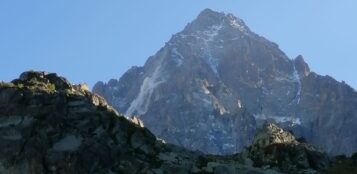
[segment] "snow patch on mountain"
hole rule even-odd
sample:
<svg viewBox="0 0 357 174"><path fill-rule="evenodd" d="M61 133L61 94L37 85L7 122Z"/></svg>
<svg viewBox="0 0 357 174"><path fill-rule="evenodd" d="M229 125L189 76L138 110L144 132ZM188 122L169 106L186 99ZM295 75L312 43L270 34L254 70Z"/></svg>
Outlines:
<svg viewBox="0 0 357 174"><path fill-rule="evenodd" d="M218 36L219 32L220 31L224 28L223 24L218 24L220 25L214 25L207 28L208 29L200 30L196 31L188 34L189 33L180 33L180 35L179 35L181 39L185 39L191 37L195 38L196 40L200 40L205 42L209 42L214 41L215 37Z"/></svg>
<svg viewBox="0 0 357 174"><path fill-rule="evenodd" d="M139 93L136 99L133 100L130 105L126 112L126 115L130 116L136 112L136 114L141 115L146 113L148 109L150 102L151 97L154 91L158 86L166 81L163 77L162 74L162 65L160 61L159 66L158 66L150 77L146 77L142 83Z"/></svg>
<svg viewBox="0 0 357 174"><path fill-rule="evenodd" d="M197 31L189 34L183 33L182 33L178 36L182 39L192 38L197 41L196 46L197 44L201 45L202 55L203 58L211 68L217 77L218 75L218 68L219 60L215 57L213 56L211 51L213 46L212 42L215 42L215 38L219 35L220 31L225 27L222 22L221 24L211 26L206 29ZM225 48L221 45L214 45L218 48L222 49ZM173 52L175 51L174 49Z"/></svg>
<svg viewBox="0 0 357 174"><path fill-rule="evenodd" d="M241 101L239 100L238 99L237 104L238 108L242 108L243 106Z"/></svg>
<svg viewBox="0 0 357 174"><path fill-rule="evenodd" d="M210 94L210 92L205 85L202 85L203 92L208 95Z"/></svg>
<svg viewBox="0 0 357 174"><path fill-rule="evenodd" d="M297 70L294 64L293 67L293 71L292 75L288 75L288 76L282 74L276 77L275 78L276 81L283 81L290 82L296 84L297 88L295 96L291 103L296 102L298 104L300 103L301 97L301 92L302 88L301 79ZM291 93L290 92L289 90L287 94Z"/></svg>
<svg viewBox="0 0 357 174"><path fill-rule="evenodd" d="M177 47L173 47L171 51L172 51L172 56L176 62L178 64L176 64L178 67L182 65L183 63L184 56L178 51Z"/></svg>
<svg viewBox="0 0 357 174"><path fill-rule="evenodd" d="M213 72L214 72L217 77L218 75L218 66L219 62L218 59L213 57L211 53L211 51L208 47L208 45L204 48L203 53L203 57L211 68Z"/></svg>
<svg viewBox="0 0 357 174"><path fill-rule="evenodd" d="M212 48L211 49L211 44L214 40L214 38L218 35L219 31L223 28L223 25L215 25L217 26L213 26L209 29L203 32L202 32L204 37L201 37L203 41L203 57L211 68L217 77L218 75L218 68L219 60L213 56L211 52ZM222 48L224 47L220 47L218 48Z"/></svg>
<svg viewBox="0 0 357 174"><path fill-rule="evenodd" d="M223 27L223 26L221 23L220 25L216 25L212 26L207 30L203 31L202 34L200 33L202 32L198 32L198 34L202 35L203 36L202 39L207 42L213 41L215 37L219 34L219 32Z"/></svg>
<svg viewBox="0 0 357 174"><path fill-rule="evenodd" d="M231 14L228 14L227 16L229 20L230 24L231 27L232 25L232 27L237 29L243 33L247 33L248 31L247 27L246 26L243 21L244 20L239 19L235 17Z"/></svg>
<svg viewBox="0 0 357 174"><path fill-rule="evenodd" d="M296 95L294 100L297 102L298 105L300 102L301 96L300 98L301 92L301 80L299 75L296 69L295 64L293 64L294 71L293 73L293 77L298 86L297 85L297 89L298 87Z"/></svg>

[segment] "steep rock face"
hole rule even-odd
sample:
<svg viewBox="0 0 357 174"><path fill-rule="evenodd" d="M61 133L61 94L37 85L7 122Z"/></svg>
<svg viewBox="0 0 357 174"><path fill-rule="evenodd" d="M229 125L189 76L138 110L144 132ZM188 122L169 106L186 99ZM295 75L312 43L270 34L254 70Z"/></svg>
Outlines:
<svg viewBox="0 0 357 174"><path fill-rule="evenodd" d="M322 77L311 71L301 55L294 59L290 59L281 51L277 45L254 33L239 19L230 14L219 13L206 9L192 22L187 25L184 30L174 35L155 55L150 57L143 67L133 67L118 80L111 80L107 83L99 82L94 86L93 91L104 97L116 109L123 111L128 115L137 115L155 135L168 141L194 150L198 149L204 152L224 154L238 152L252 141L254 133L257 127L261 127L265 121L277 123L282 126L293 130L296 135L306 138L310 142L321 146L333 154L340 153L350 154L357 149L357 137L352 135L356 128L357 118L357 93L347 85L336 81L328 76Z"/></svg>
<svg viewBox="0 0 357 174"><path fill-rule="evenodd" d="M311 133L302 133L310 143L318 144L322 146L325 150L334 154L339 154L344 153L349 155L355 151L357 147L357 138L354 134L357 130L357 95L356 91L346 84L338 82L331 77L327 76L323 77L311 72L311 74L303 80L301 104L297 108L296 114L300 115L304 124L304 131L308 131Z"/></svg>
<svg viewBox="0 0 357 174"><path fill-rule="evenodd" d="M228 156L203 155L202 153L190 151L183 148L160 141L147 129L143 127L141 121L137 118L128 119L119 114L100 97L90 92L82 85L72 85L67 80L52 73L30 71L23 74L11 83L0 83L0 173L4 174L49 173L121 173L129 174L144 173L160 174L165 173L225 173L229 174L240 173L269 173L273 174L281 172L281 168L264 168L254 167L251 160L245 155L239 154Z"/></svg>

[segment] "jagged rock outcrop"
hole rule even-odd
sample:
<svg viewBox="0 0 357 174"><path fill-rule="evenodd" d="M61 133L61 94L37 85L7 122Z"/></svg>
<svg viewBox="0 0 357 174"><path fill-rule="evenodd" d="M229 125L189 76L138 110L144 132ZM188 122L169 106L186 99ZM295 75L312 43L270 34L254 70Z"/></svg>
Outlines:
<svg viewBox="0 0 357 174"><path fill-rule="evenodd" d="M299 142L295 139L293 134L280 128L273 124L266 124L257 134L252 145L248 149L249 158L254 161L254 166L258 167L275 169L280 171L284 173L309 173L326 172L325 170L329 165L330 161L326 153L322 150L314 146L305 143Z"/></svg>
<svg viewBox="0 0 357 174"><path fill-rule="evenodd" d="M328 76L321 76L311 71L301 55L291 60L279 49L278 45L252 32L241 19L236 18L231 14L225 14L206 9L192 22L187 25L184 30L176 34L154 55L149 58L143 67L134 67L129 70L118 80L112 79L108 83L98 82L94 87L92 91L102 96L115 108L124 112L129 116L137 116L157 136L171 143L177 144L193 150L200 150L206 153L221 154L233 153L241 150L252 142L256 129L261 127L265 121L276 123L285 128L292 130L299 137L304 137L306 141L323 147L331 154L350 154L357 150L357 138L354 134L357 130L357 92L345 83L340 83Z"/></svg>
<svg viewBox="0 0 357 174"><path fill-rule="evenodd" d="M106 104L105 100L76 85L72 85L65 79L56 75L43 72L26 72L11 83L0 85L0 173L108 173L112 172L121 173L137 173L148 168L154 168L155 165L160 164L160 160L155 158L155 153L162 146L147 129L138 127L121 116L117 115L116 111Z"/></svg>

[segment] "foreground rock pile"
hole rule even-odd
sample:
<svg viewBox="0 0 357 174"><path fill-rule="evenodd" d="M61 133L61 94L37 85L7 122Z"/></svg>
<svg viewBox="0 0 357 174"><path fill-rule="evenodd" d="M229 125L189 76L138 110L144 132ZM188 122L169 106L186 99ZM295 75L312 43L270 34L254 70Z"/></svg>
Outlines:
<svg viewBox="0 0 357 174"><path fill-rule="evenodd" d="M72 85L67 80L52 73L30 71L21 74L20 78L8 83L0 83L0 174L47 173L131 173L236 173L289 173L289 169L295 173L307 171L313 173L322 170L326 164L326 157L323 153L308 145L297 142L292 135L272 125L268 125L266 135L258 134L253 145L247 149L244 153L230 156L224 156L204 155L199 152L194 152L169 144L157 139L148 129L144 128L142 122L136 118L129 120L117 112L100 97L88 91L86 85ZM316 163L311 165L311 159ZM343 158L349 162L349 158ZM339 166L335 166L337 171Z"/></svg>
<svg viewBox="0 0 357 174"><path fill-rule="evenodd" d="M280 170L286 173L299 173L299 171L303 171L306 173L314 173L314 171L322 171L327 168L329 164L329 160L327 155L321 150L311 145L305 143L301 143L297 141L293 135L289 132L282 129L273 124L267 124L257 134L252 145L248 149L249 153L249 157L255 162L254 166L258 167L269 168Z"/></svg>

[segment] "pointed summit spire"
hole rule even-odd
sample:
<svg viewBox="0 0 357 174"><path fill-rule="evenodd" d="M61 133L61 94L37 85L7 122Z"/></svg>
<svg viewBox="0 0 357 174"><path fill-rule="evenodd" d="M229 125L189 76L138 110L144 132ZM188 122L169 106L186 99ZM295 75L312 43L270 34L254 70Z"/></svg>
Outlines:
<svg viewBox="0 0 357 174"><path fill-rule="evenodd" d="M220 25L225 17L225 14L223 13L217 12L207 8L208 9L203 10L192 23L187 26L190 28L203 28L203 29L216 25Z"/></svg>
<svg viewBox="0 0 357 174"><path fill-rule="evenodd" d="M218 20L226 15L222 12L217 12L212 10L208 8L207 8L203 10L198 16L196 20L203 19L203 20L206 19L214 19Z"/></svg>
<svg viewBox="0 0 357 174"><path fill-rule="evenodd" d="M186 27L186 30L190 30L205 29L209 28L213 26L223 26L227 28L230 28L237 29L242 32L248 32L251 30L245 25L244 21L238 18L232 14L230 13L226 14L223 12L219 12L206 8L199 14L195 20Z"/></svg>

